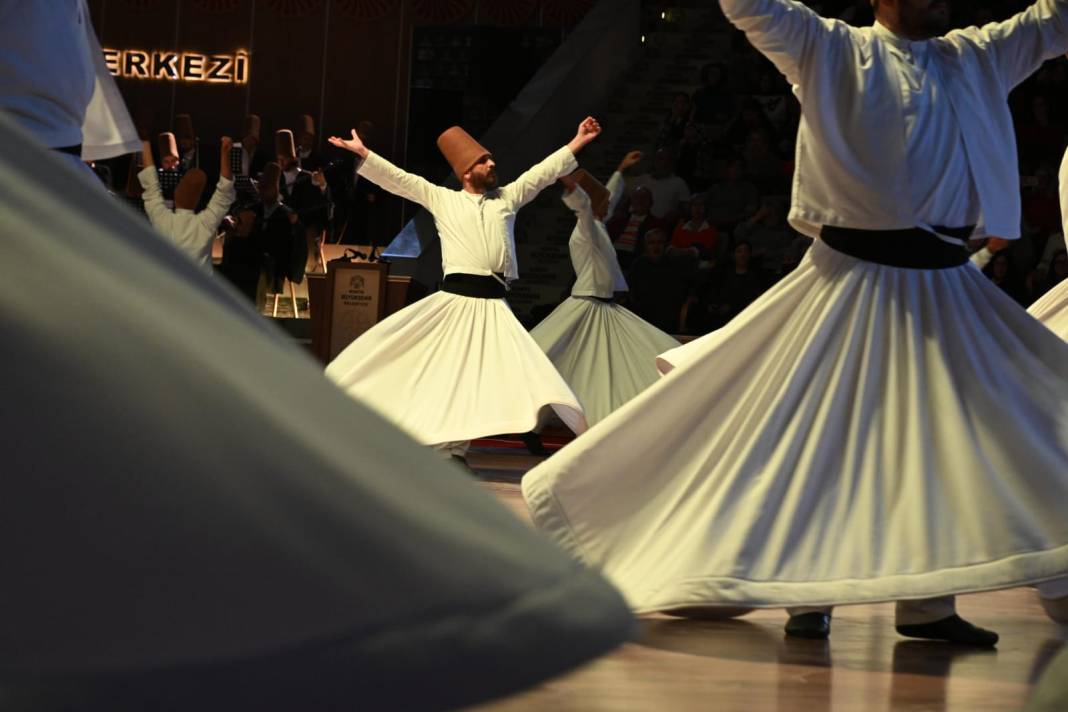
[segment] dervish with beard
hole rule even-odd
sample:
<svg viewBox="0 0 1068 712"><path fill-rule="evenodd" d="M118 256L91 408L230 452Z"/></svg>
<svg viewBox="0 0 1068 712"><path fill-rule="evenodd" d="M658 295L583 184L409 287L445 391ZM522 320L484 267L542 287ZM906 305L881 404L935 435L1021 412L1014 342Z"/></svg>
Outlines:
<svg viewBox="0 0 1068 712"><path fill-rule="evenodd" d="M790 219L795 228L817 240L799 266L722 329L659 357L665 377L524 478L523 491L537 524L616 583L636 610L736 614L731 608L788 607L787 635L820 639L830 634L832 605L896 601L899 634L979 646L993 646L999 637L956 616L953 595L1034 584L1052 618L1068 618L1068 347L969 264L964 241L982 225L979 235L1019 236L1020 214L1016 152L1006 95L1043 63L1068 48L1068 0L1041 0L1006 21L947 33L949 3L926 0L877 0L874 26L859 28L825 18L793 0L720 0L725 14L789 80L802 106Z"/></svg>
<svg viewBox="0 0 1068 712"><path fill-rule="evenodd" d="M575 154L600 134L601 126L591 116L582 122L572 140L509 184L498 188L496 166L491 154L460 127L451 127L438 138L438 145L463 187L457 192L403 171L366 148L354 129L350 140L331 136L330 143L354 152L361 159L358 174L392 193L422 205L433 215L441 240L444 277L442 289L372 327L341 352L327 368L325 374L354 397L368 404L405 429L417 440L464 462L470 439L494 434L530 432L537 424L541 411L550 405L565 424L578 434L588 426L579 402L555 368L512 313L505 299L509 283L518 277L513 229L517 211L559 178L577 170Z"/></svg>

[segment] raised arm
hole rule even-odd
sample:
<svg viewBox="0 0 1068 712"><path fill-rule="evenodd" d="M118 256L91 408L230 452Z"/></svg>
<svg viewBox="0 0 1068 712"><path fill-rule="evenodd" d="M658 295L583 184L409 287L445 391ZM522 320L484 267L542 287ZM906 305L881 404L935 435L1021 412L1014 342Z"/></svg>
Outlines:
<svg viewBox="0 0 1068 712"><path fill-rule="evenodd" d="M229 181L233 181L232 164L230 157L230 153L233 146L233 140L228 136L222 136L220 142L220 176Z"/></svg>
<svg viewBox="0 0 1068 712"><path fill-rule="evenodd" d="M971 42L990 52L1003 89L1006 94L1036 71L1042 63L1068 51L1068 0L1039 0L1025 10L1002 22L991 23L981 28L973 27L948 33L947 39L954 43Z"/></svg>
<svg viewBox="0 0 1068 712"><path fill-rule="evenodd" d="M843 37L848 30L838 21L823 18L802 3L791 0L720 0L721 7L728 20L745 33L751 44L774 64L791 84L800 84L801 67L819 55L825 42L831 41L836 34Z"/></svg>
<svg viewBox="0 0 1068 712"><path fill-rule="evenodd" d="M342 139L338 137L330 137L329 142L335 146L356 153L358 165L357 174L395 195L409 200L432 210L438 194L448 190L433 184L419 176L405 172L385 159L366 148L354 128L351 139Z"/></svg>
<svg viewBox="0 0 1068 712"><path fill-rule="evenodd" d="M642 160L644 154L638 150L631 150L624 156L616 170L606 183L606 187L609 191L609 202L607 210L606 220L612 216L625 194L626 187L624 175L629 169Z"/></svg>
<svg viewBox="0 0 1068 712"><path fill-rule="evenodd" d="M533 200L539 193L558 179L576 170L578 166L574 156L600 134L601 128L598 122L591 117L587 117L579 126L575 136L567 145L559 149L540 162L523 173L513 182L501 188L501 195L511 202L513 209L517 209Z"/></svg>
<svg viewBox="0 0 1068 712"><path fill-rule="evenodd" d="M158 231L166 233L173 213L166 206L163 199L151 153L151 142L143 141L142 157L146 165L138 174L138 179L142 185L143 191L142 197L145 210L151 223Z"/></svg>
<svg viewBox="0 0 1068 712"><path fill-rule="evenodd" d="M580 236L588 242L592 242L596 234L596 226L591 203L588 195L581 186L576 183L572 183L571 189L565 192L562 199L566 206L575 213Z"/></svg>

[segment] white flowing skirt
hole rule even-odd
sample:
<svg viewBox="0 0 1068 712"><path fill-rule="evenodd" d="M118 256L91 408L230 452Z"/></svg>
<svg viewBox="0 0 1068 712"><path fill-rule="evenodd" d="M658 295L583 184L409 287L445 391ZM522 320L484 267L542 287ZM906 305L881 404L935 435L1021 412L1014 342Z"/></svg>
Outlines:
<svg viewBox="0 0 1068 712"><path fill-rule="evenodd" d="M530 332L534 340L548 356L583 405L588 423L592 426L659 379L655 363L657 355L679 345L677 340L642 319L624 307L590 298L569 297Z"/></svg>
<svg viewBox="0 0 1068 712"><path fill-rule="evenodd" d="M1028 311L1037 319L1043 323L1063 339L1068 340L1068 280L1063 280L1029 307Z"/></svg>
<svg viewBox="0 0 1068 712"><path fill-rule="evenodd" d="M378 411L423 444L463 441L494 434L528 432L536 426L541 409L551 406L563 422L577 434L587 429L581 405L558 372L513 314L504 300L468 297L438 291L382 321L355 340L328 365L325 374L349 394Z"/></svg>
<svg viewBox="0 0 1068 712"><path fill-rule="evenodd" d="M874 602L1004 588L1063 577L1068 569L1068 347L969 265L947 270L907 270L862 262L816 242L798 268L723 328L684 348L688 357L655 384L523 478L523 492L537 525L590 565L601 569L639 612L695 605L793 606Z"/></svg>

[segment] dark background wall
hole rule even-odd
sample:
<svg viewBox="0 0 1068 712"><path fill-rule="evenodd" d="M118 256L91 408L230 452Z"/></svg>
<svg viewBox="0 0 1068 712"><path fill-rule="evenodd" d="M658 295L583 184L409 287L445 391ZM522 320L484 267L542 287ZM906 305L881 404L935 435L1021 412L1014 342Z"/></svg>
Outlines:
<svg viewBox="0 0 1068 712"><path fill-rule="evenodd" d="M121 78L117 79L133 118L153 133L171 129L175 113L191 113L201 144L212 147L224 133L238 138L245 113L258 113L263 120L263 143L268 146L274 130L294 127L299 114L307 113L315 116L320 137L345 133L363 119L375 122L374 148L390 159L406 165L409 142L412 43L418 29L432 27L484 27L557 29L561 37L596 3L591 0L88 0L97 33L104 48L178 51L231 54L244 49L251 55L251 71L248 85L212 84ZM382 229L387 232L403 225L399 203L393 202ZM427 132L437 128L421 114ZM441 130L456 116L442 116Z"/></svg>

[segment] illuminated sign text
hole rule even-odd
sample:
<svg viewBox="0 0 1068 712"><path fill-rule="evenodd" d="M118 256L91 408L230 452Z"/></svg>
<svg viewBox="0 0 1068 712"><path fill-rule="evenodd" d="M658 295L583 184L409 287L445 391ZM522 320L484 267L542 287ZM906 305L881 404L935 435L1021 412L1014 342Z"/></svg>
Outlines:
<svg viewBox="0 0 1068 712"><path fill-rule="evenodd" d="M189 52L131 50L119 50L104 48L103 52L106 64L112 75L126 78L209 83L216 84L245 84L248 80L250 63L248 54L242 51L232 55L220 54L204 54Z"/></svg>

